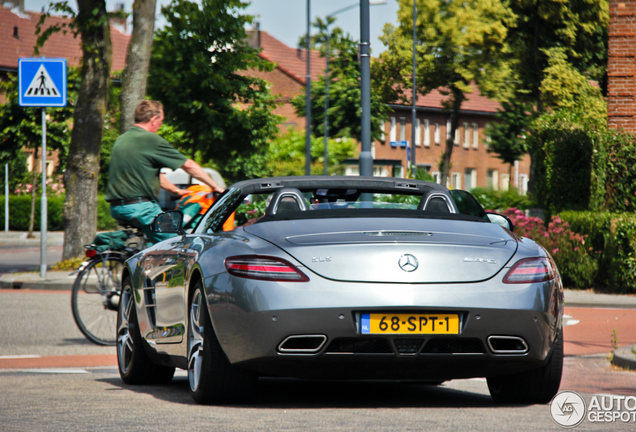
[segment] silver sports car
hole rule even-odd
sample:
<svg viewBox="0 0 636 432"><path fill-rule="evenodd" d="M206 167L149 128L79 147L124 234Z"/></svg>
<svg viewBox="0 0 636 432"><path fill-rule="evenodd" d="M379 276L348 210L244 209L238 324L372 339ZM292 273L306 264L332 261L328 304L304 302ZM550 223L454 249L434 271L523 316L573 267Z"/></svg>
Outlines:
<svg viewBox="0 0 636 432"><path fill-rule="evenodd" d="M248 401L255 393L259 376L355 380L397 380L437 383L453 379L485 377L492 397L502 403L545 403L559 391L563 359L563 287L553 259L545 249L533 241L514 236L509 218L485 211L471 194L427 182L394 178L336 177L280 177L245 181L231 185L189 234L182 231L182 214L176 211L163 213L154 220L152 229L177 235L139 253L126 262L117 324L119 373L126 383L159 383L171 380L176 367L187 370L192 397L199 403L232 403Z"/></svg>

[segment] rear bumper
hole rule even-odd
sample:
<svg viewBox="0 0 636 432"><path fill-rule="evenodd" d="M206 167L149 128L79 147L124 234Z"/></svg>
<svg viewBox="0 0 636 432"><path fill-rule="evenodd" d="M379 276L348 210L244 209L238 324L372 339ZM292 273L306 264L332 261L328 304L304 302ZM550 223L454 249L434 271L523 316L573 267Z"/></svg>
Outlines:
<svg viewBox="0 0 636 432"><path fill-rule="evenodd" d="M216 333L225 352L232 363L258 372L263 375L328 379L398 379L445 380L457 378L484 377L509 374L539 367L546 363L560 329L559 320L550 313L528 310L519 310L448 308L330 308L268 311L247 313L228 304L211 306L211 314ZM412 313L459 313L462 319L459 335L364 335L359 332L359 317L361 312L374 311ZM287 337L296 335L325 335L326 341L315 353L297 353L281 352L280 345ZM519 337L526 343L527 350L503 354L494 352L487 340L492 335Z"/></svg>

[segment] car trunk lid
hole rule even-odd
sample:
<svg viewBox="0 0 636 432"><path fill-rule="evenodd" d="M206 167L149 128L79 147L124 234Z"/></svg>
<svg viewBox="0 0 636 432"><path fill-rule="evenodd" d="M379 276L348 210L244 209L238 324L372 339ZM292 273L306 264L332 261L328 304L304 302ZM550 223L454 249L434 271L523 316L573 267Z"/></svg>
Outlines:
<svg viewBox="0 0 636 432"><path fill-rule="evenodd" d="M504 229L494 224L459 220L374 218L326 219L266 222L245 227L245 231L264 239L278 246L313 272L325 278L341 281L400 283L466 283L489 279L500 271L516 251L517 245L516 238Z"/></svg>

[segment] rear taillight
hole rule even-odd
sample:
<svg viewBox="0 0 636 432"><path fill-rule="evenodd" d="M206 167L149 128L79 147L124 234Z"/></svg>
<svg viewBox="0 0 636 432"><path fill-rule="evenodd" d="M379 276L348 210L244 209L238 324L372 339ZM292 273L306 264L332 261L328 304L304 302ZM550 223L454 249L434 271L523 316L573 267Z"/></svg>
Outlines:
<svg viewBox="0 0 636 432"><path fill-rule="evenodd" d="M89 258L90 258L94 257L97 253L98 252L94 249L86 249L85 252L85 256Z"/></svg>
<svg viewBox="0 0 636 432"><path fill-rule="evenodd" d="M503 283L513 284L522 283L527 283L542 282L550 280L556 277L556 267L550 258L540 257L538 258L529 258L520 260L511 268L503 279Z"/></svg>
<svg viewBox="0 0 636 432"><path fill-rule="evenodd" d="M251 255L249 256L236 256L227 258L225 262L225 266L229 274L244 278L272 281L283 281L306 282L310 279L293 265L283 259L272 257Z"/></svg>

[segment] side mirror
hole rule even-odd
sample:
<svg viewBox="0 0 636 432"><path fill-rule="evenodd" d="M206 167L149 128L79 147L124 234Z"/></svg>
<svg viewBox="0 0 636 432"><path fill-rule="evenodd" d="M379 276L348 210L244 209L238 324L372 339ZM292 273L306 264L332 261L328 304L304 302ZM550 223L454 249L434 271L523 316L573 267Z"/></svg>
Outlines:
<svg viewBox="0 0 636 432"><path fill-rule="evenodd" d="M183 219L183 213L177 210L172 210L161 213L154 218L151 227L151 231L159 233L170 233L185 234L182 229Z"/></svg>
<svg viewBox="0 0 636 432"><path fill-rule="evenodd" d="M513 224L511 220L511 219L506 216L499 214L495 213L487 212L487 216L490 222L494 224L496 224L505 228L512 232L514 228Z"/></svg>

